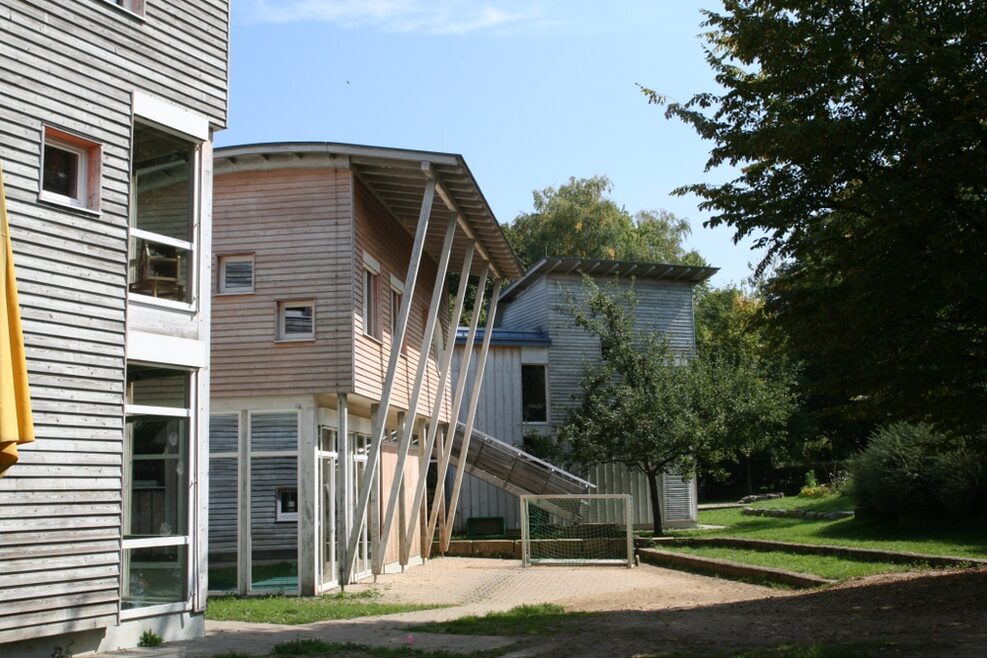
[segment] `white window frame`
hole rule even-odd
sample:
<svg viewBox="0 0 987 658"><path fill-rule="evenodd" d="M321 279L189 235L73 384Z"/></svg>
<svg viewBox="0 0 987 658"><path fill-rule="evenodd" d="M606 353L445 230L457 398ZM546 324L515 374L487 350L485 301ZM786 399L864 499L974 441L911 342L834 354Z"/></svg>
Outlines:
<svg viewBox="0 0 987 658"><path fill-rule="evenodd" d="M133 16L143 19L145 11L145 0L101 0L106 4L133 15Z"/></svg>
<svg viewBox="0 0 987 658"><path fill-rule="evenodd" d="M190 486L187 498L186 523L186 535L180 536L121 538L121 551L159 547L184 546L186 579L185 586L186 600L182 602L173 602L120 610L120 619L133 619L191 610L195 589L193 562L194 556L192 536L196 531L194 525L195 513L198 502L195 488ZM124 416L162 416L188 419L187 446L187 465L190 482L197 471L198 452L196 448L197 430L193 409L197 409L197 370L188 370L188 407L170 407L124 403ZM123 488L124 502L124 514L128 513L131 476L130 461L125 459ZM187 370L168 364L128 361L128 364L150 365L170 370ZM120 585L120 596L122 601L125 582L121 572Z"/></svg>
<svg viewBox="0 0 987 658"><path fill-rule="evenodd" d="M189 293L189 301L176 301L128 291L128 300L172 310L194 311L198 305L200 277L207 264L200 263L198 245L202 211L203 164L202 145L210 140L209 120L205 117L169 102L140 91L134 91L132 98L132 127L141 124L166 132L189 142L192 153L191 163L190 241L180 240L134 227L136 208L134 197L135 186L131 175L130 205L131 213L129 232L132 237L185 250L188 254L188 279L186 283ZM109 4L129 13L140 16L144 9L145 0L123 0L125 4L121 5L114 0L104 0Z"/></svg>
<svg viewBox="0 0 987 658"><path fill-rule="evenodd" d="M218 266L217 288L218 294L225 295L252 294L255 292L255 254L232 254L217 256ZM243 288L228 288L226 281L226 265L235 262L248 262L251 264L250 281L249 287Z"/></svg>
<svg viewBox="0 0 987 658"><path fill-rule="evenodd" d="M400 308L405 292L405 287L403 282L393 275L390 275L390 297L389 301L390 305L390 329L392 341L397 332ZM406 355L407 351L407 329L405 333L405 338L402 342L400 349L401 355Z"/></svg>
<svg viewBox="0 0 987 658"><path fill-rule="evenodd" d="M39 176L39 200L44 202L71 207L71 208L98 214L100 210L101 164L102 147L98 142L46 125L42 127L42 143ZM75 197L44 189L45 149L50 146L75 155L78 159L75 184L77 192Z"/></svg>
<svg viewBox="0 0 987 658"><path fill-rule="evenodd" d="M277 487L275 490L275 522L298 522L298 488L297 487ZM283 510L281 494L294 491L296 512L287 512Z"/></svg>
<svg viewBox="0 0 987 658"><path fill-rule="evenodd" d="M316 304L314 299L305 299L303 300L283 300L277 302L277 342L298 342L315 340L317 328L316 327ZM285 312L288 307L302 307L307 305L311 310L311 331L305 334L295 334L289 335L286 330L286 321Z"/></svg>

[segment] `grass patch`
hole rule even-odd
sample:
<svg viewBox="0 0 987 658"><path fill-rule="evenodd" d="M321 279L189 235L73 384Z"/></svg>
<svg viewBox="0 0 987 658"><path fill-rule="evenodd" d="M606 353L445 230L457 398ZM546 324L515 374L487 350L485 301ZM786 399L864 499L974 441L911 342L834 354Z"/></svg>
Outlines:
<svg viewBox="0 0 987 658"><path fill-rule="evenodd" d="M850 518L835 520L742 516L740 508L700 511L699 519L702 524L726 526L720 529L706 530L696 529L669 531L671 536L734 537L876 549L934 555L987 559L987 528L949 529L916 526L906 527L874 521ZM829 511L854 508L852 502L841 495L815 499L787 498L757 502L750 506L757 508L800 509L808 511Z"/></svg>
<svg viewBox="0 0 987 658"><path fill-rule="evenodd" d="M411 631L465 635L518 636L551 634L560 630L565 624L584 616L587 613L567 612L564 607L554 604L544 604L522 605L503 612L492 612L481 616L469 615L450 621L425 624L410 628Z"/></svg>
<svg viewBox="0 0 987 658"><path fill-rule="evenodd" d="M928 565L914 565L879 562L862 562L834 556L806 555L776 551L764 551L710 547L662 546L662 550L710 558L728 560L741 563L815 575L832 580L844 580L881 573L913 571L919 568L928 568Z"/></svg>
<svg viewBox="0 0 987 658"><path fill-rule="evenodd" d="M257 597L218 597L209 599L206 615L206 619L222 621L237 621L294 625L329 620L346 619L444 607L440 605L393 603L383 603L376 600L381 595L373 589L357 593L340 593L319 597L288 597L281 595Z"/></svg>

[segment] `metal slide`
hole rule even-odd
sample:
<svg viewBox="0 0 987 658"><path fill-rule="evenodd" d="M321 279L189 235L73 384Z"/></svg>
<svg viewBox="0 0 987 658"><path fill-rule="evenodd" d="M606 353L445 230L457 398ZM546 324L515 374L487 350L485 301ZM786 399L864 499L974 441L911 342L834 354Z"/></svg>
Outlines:
<svg viewBox="0 0 987 658"><path fill-rule="evenodd" d="M597 487L591 483L489 435L474 429L471 434L471 439L463 468L473 476L516 495L534 494L538 495L553 494L586 494ZM465 428L461 421L454 432L451 463L459 469L461 460L460 454Z"/></svg>

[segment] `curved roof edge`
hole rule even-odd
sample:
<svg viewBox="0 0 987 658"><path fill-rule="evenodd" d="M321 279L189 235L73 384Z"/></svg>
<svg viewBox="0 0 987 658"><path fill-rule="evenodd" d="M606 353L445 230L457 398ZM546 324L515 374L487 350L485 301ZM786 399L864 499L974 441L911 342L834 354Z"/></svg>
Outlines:
<svg viewBox="0 0 987 658"><path fill-rule="evenodd" d="M417 222L417 214L411 215L398 209L420 204L422 191L429 176L434 177L437 183L437 198L450 210L459 214L468 230L477 241L499 277L510 280L522 276L523 268L508 244L503 231L463 156L451 153L328 142L299 141L295 142L273 142L226 146L214 149L214 174L219 176L237 171L251 171L316 167L348 168L354 171L399 220Z"/></svg>

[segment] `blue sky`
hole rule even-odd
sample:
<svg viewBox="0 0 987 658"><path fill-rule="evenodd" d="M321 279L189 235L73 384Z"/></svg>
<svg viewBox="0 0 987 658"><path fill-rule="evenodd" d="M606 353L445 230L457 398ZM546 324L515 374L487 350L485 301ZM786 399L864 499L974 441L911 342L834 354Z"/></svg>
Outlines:
<svg viewBox="0 0 987 658"><path fill-rule="evenodd" d="M741 282L759 257L749 250L749 240L734 246L731 228L705 229L695 197L672 197L671 189L690 182L728 180L733 171L703 172L710 145L681 123L664 119L662 109L648 105L636 82L675 100L686 100L695 92L715 90L713 77L703 58L700 8L714 5L713 0L477 0L234 0L232 12L229 128L217 135L217 145L289 140L319 140L453 152L463 154L501 223L532 209L532 190L559 185L572 176L608 175L614 183L613 198L631 211L662 208L689 219L694 231L688 243L721 270L713 283Z"/></svg>

